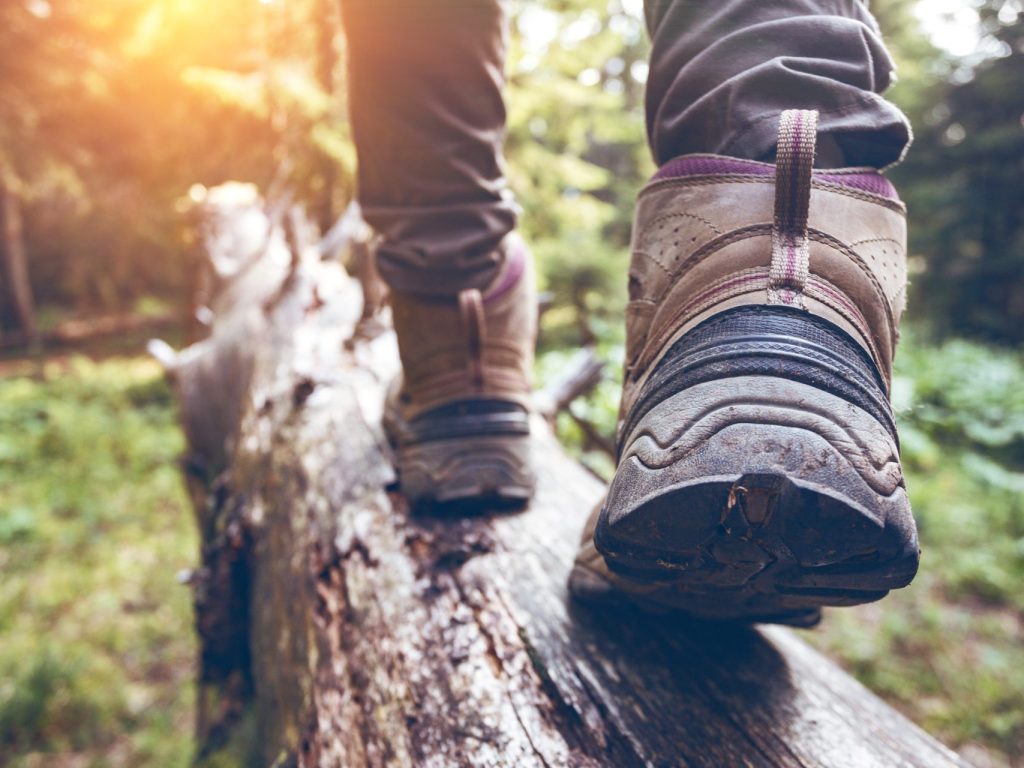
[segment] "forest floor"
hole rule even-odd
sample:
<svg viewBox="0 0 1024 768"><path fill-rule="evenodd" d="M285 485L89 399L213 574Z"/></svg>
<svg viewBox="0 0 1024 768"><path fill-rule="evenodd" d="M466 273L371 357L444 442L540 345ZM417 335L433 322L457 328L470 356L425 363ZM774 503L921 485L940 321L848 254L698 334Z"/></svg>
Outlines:
<svg viewBox="0 0 1024 768"><path fill-rule="evenodd" d="M156 362L143 357L113 358L100 362L72 356L19 367L9 361L0 384L0 653L0 764L19 768L42 767L140 766L181 767L190 764L194 703L193 673L195 646L189 590L178 582L177 573L196 564L198 541L176 460L185 448L171 393Z"/></svg>
<svg viewBox="0 0 1024 768"><path fill-rule="evenodd" d="M198 543L176 461L184 448L172 394L155 362L137 355L96 360L73 355L37 363L5 362L0 378L0 692L0 766L19 768L114 766L184 767L190 763L195 645L189 593L176 574L195 565ZM915 584L879 604L830 612L819 630L802 633L870 687L978 766L1024 766L1024 553L1024 364L1019 357L959 342L939 348L915 345L913 339L903 347L895 391L910 492L920 524L925 557ZM605 412L614 384L582 406ZM569 426L561 431L571 444L575 437Z"/></svg>

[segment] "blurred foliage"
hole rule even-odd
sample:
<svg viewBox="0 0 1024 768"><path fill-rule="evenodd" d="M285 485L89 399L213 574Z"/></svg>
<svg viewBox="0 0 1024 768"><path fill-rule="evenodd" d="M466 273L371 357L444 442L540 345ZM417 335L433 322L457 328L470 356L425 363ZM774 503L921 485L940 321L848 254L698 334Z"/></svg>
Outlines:
<svg viewBox="0 0 1024 768"><path fill-rule="evenodd" d="M24 199L32 285L39 302L81 311L130 307L139 296L154 294L184 300L194 273L177 203L194 183L215 184L231 179L254 181L266 189L276 177L288 182L310 204L321 207L327 178L342 182L326 191L336 196L338 210L348 201L353 157L343 103L338 58L342 43L334 1L297 0L267 5L251 0L54 0L10 0L0 5L0 181Z"/></svg>
<svg viewBox="0 0 1024 768"><path fill-rule="evenodd" d="M354 153L344 113L343 43L335 0L102 0L11 0L0 7L0 181L26 200L32 285L40 304L82 311L130 307L139 296L154 294L184 303L194 270L175 204L192 184L239 179L268 187L275 178L288 183L326 225L352 194ZM591 321L619 317L633 196L651 170L644 137L642 103L648 47L638 0L512 0L513 45L509 63L509 172L524 208L523 227L538 254L559 311L550 321L546 340L555 346L595 340ZM962 0L981 16L981 54L960 60L933 46L920 27L913 0L874 0L873 5L901 72L891 96L910 116L918 134L914 151L892 174L911 208L912 313L936 335L969 334L1009 345L1024 340L1024 31L1019 0ZM0 300L0 322L12 323Z"/></svg>
<svg viewBox="0 0 1024 768"><path fill-rule="evenodd" d="M937 336L966 335L1013 346L1024 341L1024 16L1017 0L976 0L968 4L977 9L981 36L977 53L962 60L940 52L928 44L910 13L910 4L894 0L873 3L897 58L901 78L890 94L908 113L916 130L915 144L904 162L891 174L908 206L910 217L910 250L912 273L911 309Z"/></svg>
<svg viewBox="0 0 1024 768"><path fill-rule="evenodd" d="M47 753L79 758L60 765L185 766L190 762L195 648L189 590L177 582L176 572L193 564L198 546L176 460L184 447L170 390L157 363L144 359L115 359L99 364L77 358L49 362L39 371L0 378L0 644L0 765L38 766Z"/></svg>
<svg viewBox="0 0 1024 768"><path fill-rule="evenodd" d="M509 63L507 158L510 180L523 206L522 230L537 256L546 288L552 293L554 309L545 317L544 345L559 348L598 341L600 327L621 326L626 298L626 275L633 200L638 189L653 171L646 144L643 121L643 92L648 44L642 19L635 13L637 3L624 4L616 0L583 0L543 4L522 0L512 5L513 43Z"/></svg>
<svg viewBox="0 0 1024 768"><path fill-rule="evenodd" d="M943 578L953 598L967 597L1011 608L1024 617L1024 597L1019 588L1024 582L1024 359L1017 353L999 352L962 341L951 341L937 348L908 343L898 362L893 398L900 422L901 446L913 500L923 511L921 522L922 536L927 544L931 538L947 543L934 562L942 564Z"/></svg>

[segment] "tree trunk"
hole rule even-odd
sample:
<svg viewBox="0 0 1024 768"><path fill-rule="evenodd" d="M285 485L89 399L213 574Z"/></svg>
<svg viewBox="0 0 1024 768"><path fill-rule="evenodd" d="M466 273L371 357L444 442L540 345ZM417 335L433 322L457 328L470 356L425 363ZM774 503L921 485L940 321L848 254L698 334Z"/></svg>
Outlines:
<svg viewBox="0 0 1024 768"><path fill-rule="evenodd" d="M0 180L0 227L2 234L3 273L6 278L8 295L12 303L18 326L19 336L32 345L38 341L38 332L34 302L29 278L27 253L24 236L21 202L19 195L4 182Z"/></svg>
<svg viewBox="0 0 1024 768"><path fill-rule="evenodd" d="M193 577L201 645L199 741L203 759L227 750L253 766L929 766L963 765L958 758L788 631L701 623L624 608L597 611L572 603L565 582L585 518L603 492L603 485L563 453L541 419L536 423L536 456L540 474L536 499L525 512L489 511L470 517L413 516L394 490L389 449L378 425L385 386L399 367L392 333L346 345L360 316L359 287L334 263L320 261L313 249L290 259L283 237L275 235L261 260L216 258L222 263L256 264L233 275L214 302L213 334L170 362L191 447L186 466L203 540L203 566ZM241 225L253 211L219 212L211 219Z"/></svg>
<svg viewBox="0 0 1024 768"><path fill-rule="evenodd" d="M336 0L318 0L314 7L316 17L313 21L317 34L317 76L320 86L330 99L332 109L336 109L335 75L338 59L335 43L340 27L340 21L337 15L338 8ZM317 221L321 232L326 233L335 221L334 197L338 174L336 160L327 153L321 150L319 162L322 181L316 214Z"/></svg>

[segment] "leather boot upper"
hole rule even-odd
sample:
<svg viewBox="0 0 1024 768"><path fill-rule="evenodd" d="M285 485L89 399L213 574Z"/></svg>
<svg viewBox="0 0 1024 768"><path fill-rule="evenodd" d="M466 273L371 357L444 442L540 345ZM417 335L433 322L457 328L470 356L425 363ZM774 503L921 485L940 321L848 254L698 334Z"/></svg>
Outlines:
<svg viewBox="0 0 1024 768"><path fill-rule="evenodd" d="M502 243L502 266L493 282L483 290L468 289L451 298L426 297L393 291L391 302L403 373L390 406L397 409L402 420L408 421L430 410L453 402L471 400L496 400L514 402L528 409L531 390L531 376L537 327L537 301L532 256L518 235L511 234Z"/></svg>
<svg viewBox="0 0 1024 768"><path fill-rule="evenodd" d="M686 155L666 164L639 195L634 224L627 313L626 370L622 413L626 413L637 396L647 374L676 339L702 321L731 307L753 304L779 304L804 310L834 323L856 340L870 355L889 387L899 321L905 305L906 267L906 211L890 182L872 168L813 169L816 112L794 111L783 113L777 164L772 164L711 155Z"/></svg>

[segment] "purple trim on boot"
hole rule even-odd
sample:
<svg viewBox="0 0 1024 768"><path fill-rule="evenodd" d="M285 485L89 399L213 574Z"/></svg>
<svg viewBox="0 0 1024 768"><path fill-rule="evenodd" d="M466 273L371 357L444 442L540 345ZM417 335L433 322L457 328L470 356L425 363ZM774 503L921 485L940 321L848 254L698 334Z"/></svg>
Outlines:
<svg viewBox="0 0 1024 768"><path fill-rule="evenodd" d="M775 165L721 156L699 155L688 155L673 159L660 168L652 178L653 181L693 176L716 175L740 175L775 176ZM900 199L892 183L878 172L869 170L846 171L831 169L817 169L812 173L815 180L844 186L895 200Z"/></svg>
<svg viewBox="0 0 1024 768"><path fill-rule="evenodd" d="M657 180L697 175L735 174L774 176L774 166L757 162L723 156L689 155L671 160L659 169L652 180Z"/></svg>
<svg viewBox="0 0 1024 768"><path fill-rule="evenodd" d="M524 273L528 256L526 246L522 241L518 241L510 247L506 257L505 270L493 288L482 297L485 304L501 297L515 286Z"/></svg>
<svg viewBox="0 0 1024 768"><path fill-rule="evenodd" d="M839 173L826 169L814 172L814 178L818 180L841 185L867 192L894 200L900 199L894 186L888 179L877 172L869 171L845 173Z"/></svg>

